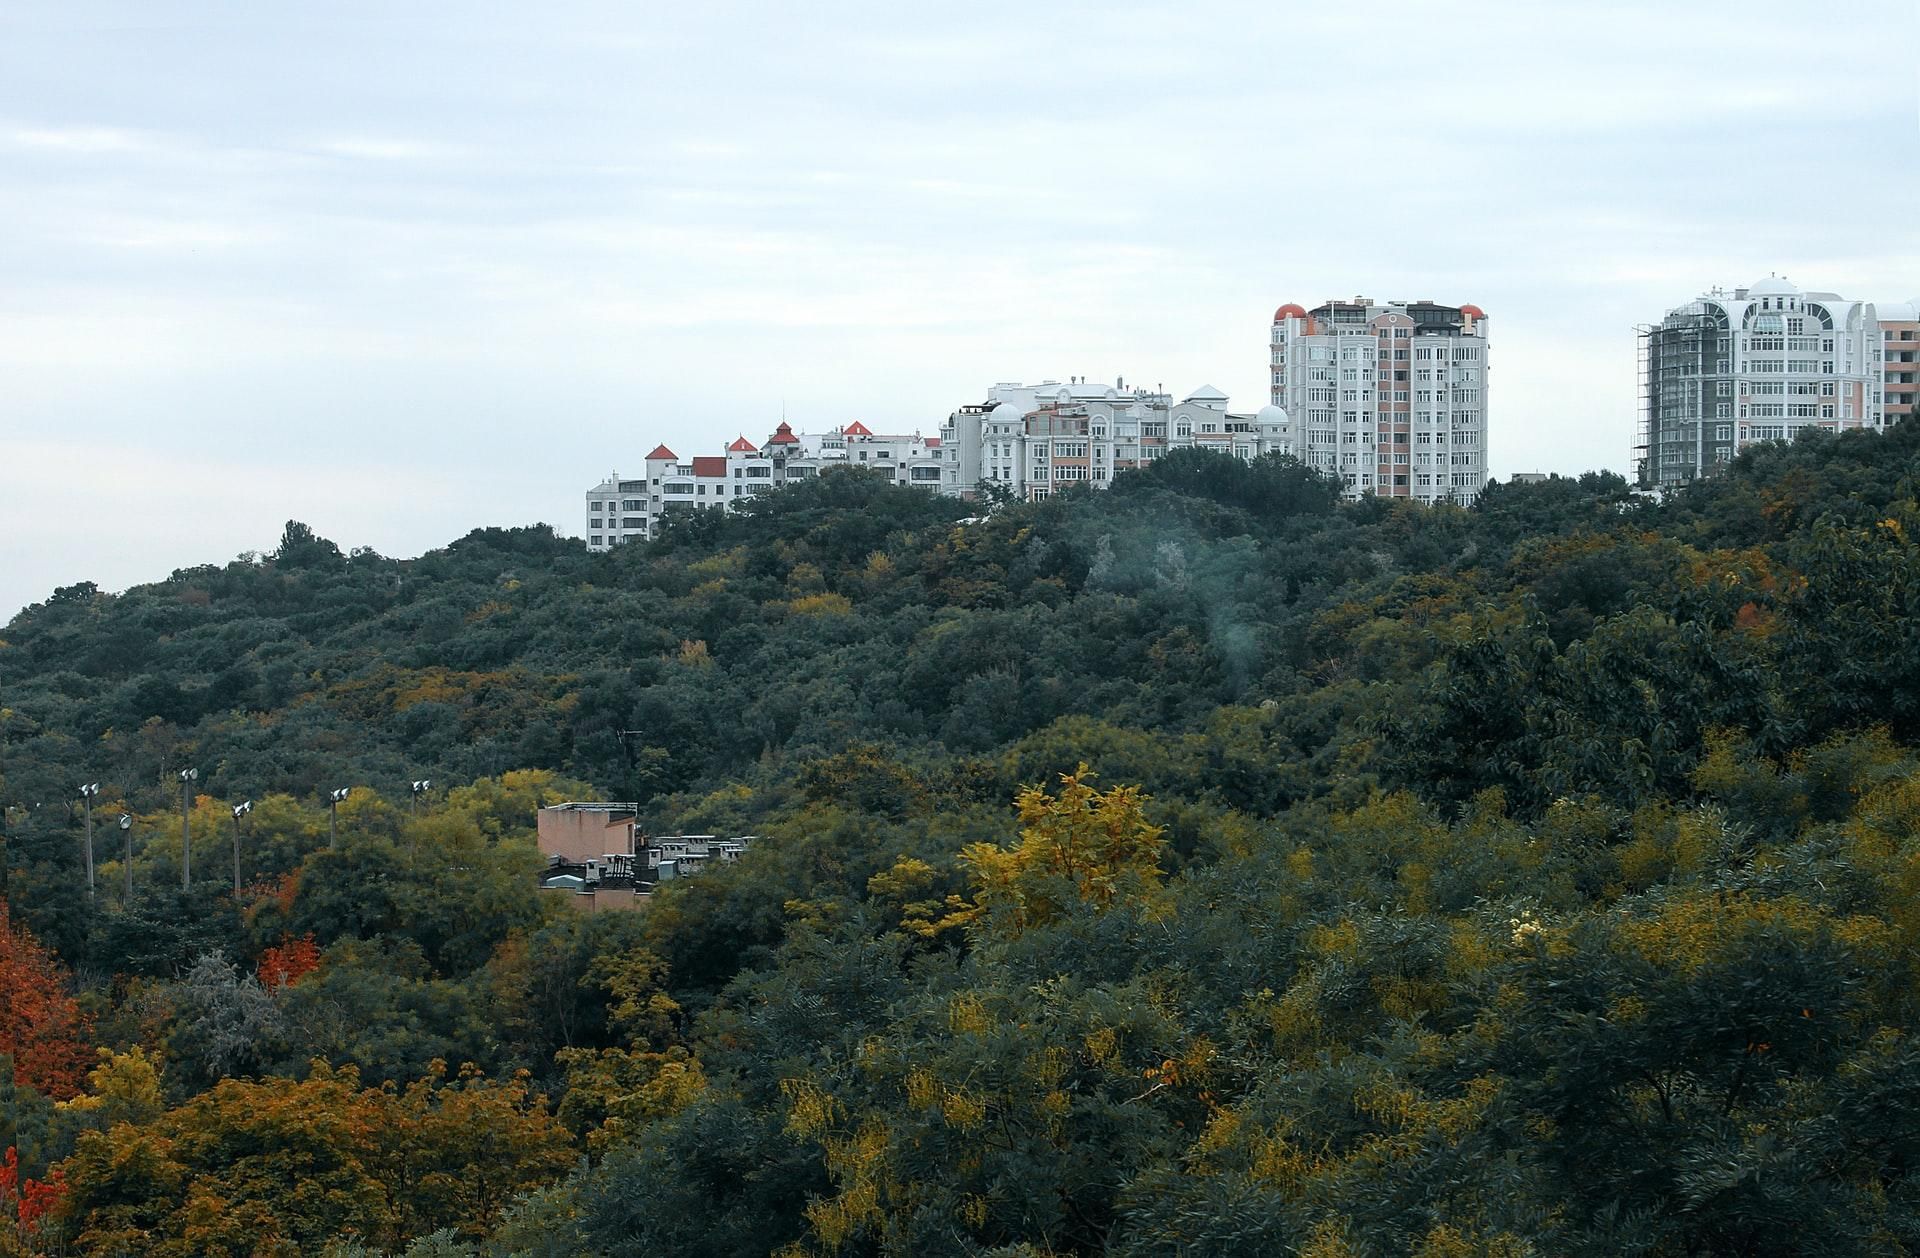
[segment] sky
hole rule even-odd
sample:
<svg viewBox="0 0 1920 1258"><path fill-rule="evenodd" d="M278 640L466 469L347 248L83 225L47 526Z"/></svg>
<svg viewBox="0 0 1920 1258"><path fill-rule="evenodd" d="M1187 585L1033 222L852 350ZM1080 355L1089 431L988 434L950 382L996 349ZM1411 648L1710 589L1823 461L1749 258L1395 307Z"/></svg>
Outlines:
<svg viewBox="0 0 1920 1258"><path fill-rule="evenodd" d="M993 382L1086 376L1186 391L1211 382L1249 411L1266 401L1267 340L1275 306L1353 296L1477 303L1490 314L1489 449L1492 472L1628 470L1635 418L1634 328L1710 287L1781 273L1808 287L1879 301L1920 297L1920 6L1769 3L1216 4L908 3L225 3L0 0L0 622L60 586L88 579L112 590L273 546L290 518L347 547L414 556L482 526L546 522L578 534L585 490L663 441L686 457L789 420L803 432L861 419L877 430L930 432Z"/></svg>

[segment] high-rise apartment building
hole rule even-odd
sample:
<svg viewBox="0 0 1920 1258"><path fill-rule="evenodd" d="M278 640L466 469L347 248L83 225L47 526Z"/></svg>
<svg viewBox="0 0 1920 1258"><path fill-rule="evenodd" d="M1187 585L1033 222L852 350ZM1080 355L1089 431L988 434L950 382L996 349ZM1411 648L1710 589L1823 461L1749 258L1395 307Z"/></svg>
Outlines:
<svg viewBox="0 0 1920 1258"><path fill-rule="evenodd" d="M1884 375L1883 422L1886 426L1920 413L1920 296L1906 302L1882 303L1877 308L1882 342Z"/></svg>
<svg viewBox="0 0 1920 1258"><path fill-rule="evenodd" d="M1661 323L1640 329L1640 438L1636 453L1641 483L1650 488L1671 487L1716 472L1753 442L1790 439L1809 426L1834 431L1883 427L1889 418L1912 412L1912 345L1905 364L1896 357L1916 326L1911 308L1846 299L1834 293L1806 291L1776 275L1730 292L1717 288L1669 312Z"/></svg>
<svg viewBox="0 0 1920 1258"><path fill-rule="evenodd" d="M1311 310L1290 302L1275 311L1270 342L1271 400L1290 416L1292 453L1306 463L1344 478L1348 493L1471 503L1487 480L1488 317L1475 305L1448 306L1430 301L1380 302L1357 296L1350 301L1328 301Z"/></svg>

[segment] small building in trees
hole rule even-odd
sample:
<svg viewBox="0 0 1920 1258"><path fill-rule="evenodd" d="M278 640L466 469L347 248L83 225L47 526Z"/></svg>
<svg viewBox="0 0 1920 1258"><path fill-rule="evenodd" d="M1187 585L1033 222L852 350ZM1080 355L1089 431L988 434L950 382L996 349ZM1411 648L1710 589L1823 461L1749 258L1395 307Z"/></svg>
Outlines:
<svg viewBox="0 0 1920 1258"><path fill-rule="evenodd" d="M634 803L600 802L567 802L539 808L537 816L537 843L542 854L550 859L558 857L571 862L582 862L615 854L631 857L635 851L635 829L638 819L638 805Z"/></svg>

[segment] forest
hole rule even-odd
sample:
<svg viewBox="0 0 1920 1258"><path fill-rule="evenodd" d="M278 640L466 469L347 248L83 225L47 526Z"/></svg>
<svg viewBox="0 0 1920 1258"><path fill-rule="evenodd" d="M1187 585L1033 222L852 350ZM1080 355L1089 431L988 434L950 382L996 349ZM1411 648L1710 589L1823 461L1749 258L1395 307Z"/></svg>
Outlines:
<svg viewBox="0 0 1920 1258"><path fill-rule="evenodd" d="M0 1150L0 1254L422 1258L909 1255L1687 1256L1920 1254L1920 427L1758 446L1722 475L1655 502L1610 473L1489 487L1472 509L1340 497L1337 484L1291 460L1179 452L1100 491L983 508L846 471L670 525L658 540L598 555L546 528L482 529L411 561L346 550L294 521L271 549L114 594L77 580L0 627ZM636 800L648 831L758 835L743 860L662 887L641 911L584 913L539 886L534 810L567 799Z"/></svg>

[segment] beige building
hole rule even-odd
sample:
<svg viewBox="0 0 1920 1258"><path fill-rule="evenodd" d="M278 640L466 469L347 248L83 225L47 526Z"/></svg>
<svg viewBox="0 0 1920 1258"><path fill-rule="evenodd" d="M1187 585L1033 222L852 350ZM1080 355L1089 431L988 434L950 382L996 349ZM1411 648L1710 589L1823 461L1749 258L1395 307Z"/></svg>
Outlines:
<svg viewBox="0 0 1920 1258"><path fill-rule="evenodd" d="M637 805L632 803L570 802L540 808L537 814L537 842L543 856L581 864L614 855L631 857L635 852L635 828L637 820Z"/></svg>
<svg viewBox="0 0 1920 1258"><path fill-rule="evenodd" d="M1910 301L1882 303L1878 307L1884 362L1884 423L1889 424L1912 417L1920 407L1920 296Z"/></svg>

